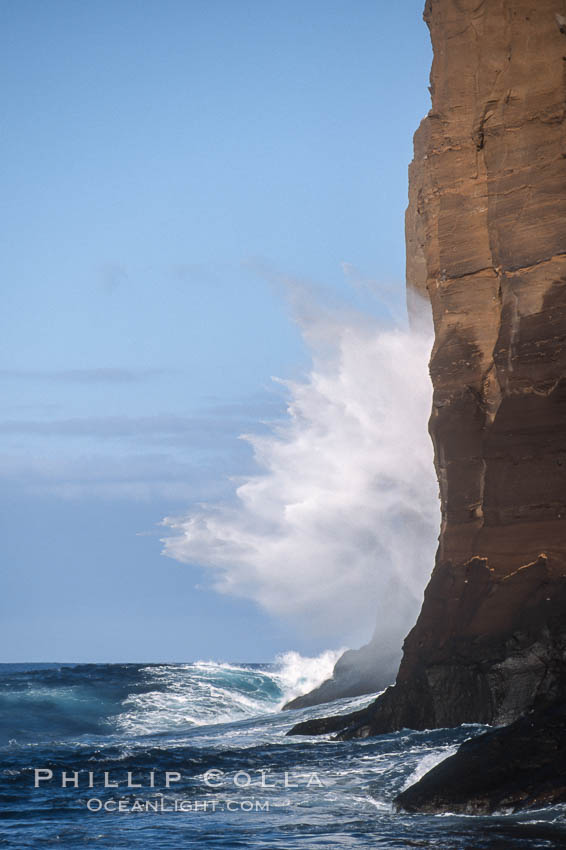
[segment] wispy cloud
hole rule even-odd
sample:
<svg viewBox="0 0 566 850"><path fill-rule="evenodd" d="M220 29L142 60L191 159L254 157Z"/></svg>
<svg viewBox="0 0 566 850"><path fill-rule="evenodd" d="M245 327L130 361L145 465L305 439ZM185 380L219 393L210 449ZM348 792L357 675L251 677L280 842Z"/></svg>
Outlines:
<svg viewBox="0 0 566 850"><path fill-rule="evenodd" d="M99 271L100 277L100 282L102 290L109 294L116 292L120 287L128 281L129 277L129 273L127 269L122 263L116 262L108 262L101 266Z"/></svg>
<svg viewBox="0 0 566 850"><path fill-rule="evenodd" d="M171 267L170 272L174 279L183 283L191 285L218 285L219 281L217 274L209 265L189 263L179 263Z"/></svg>
<svg viewBox="0 0 566 850"><path fill-rule="evenodd" d="M283 415L285 408L280 394L258 392L247 399L224 403L212 397L198 413L191 416L165 415L133 417L125 416L52 418L47 415L52 409L46 407L45 415L37 418L6 418L0 422L0 432L6 445L9 439L13 449L0 457L0 481L11 488L69 499L93 498L108 499L174 499L183 504L227 494L229 478L253 467L252 453L248 444L238 438L241 433L263 421L263 429Z"/></svg>
<svg viewBox="0 0 566 850"><path fill-rule="evenodd" d="M353 264L348 262L342 262L341 266L345 278L352 288L358 292L366 293L377 299L382 306L394 321L400 322L404 314L404 298L399 299L399 287L398 282L392 280L388 282L367 276Z"/></svg>
<svg viewBox="0 0 566 850"><path fill-rule="evenodd" d="M172 416L151 416L143 417L109 416L107 417L81 417L51 420L8 420L0 421L0 433L24 435L109 438L120 437L133 437L174 434L187 436L201 433L207 429L209 422L195 418Z"/></svg>
<svg viewBox="0 0 566 850"><path fill-rule="evenodd" d="M168 369L156 369L136 370L121 368L101 368L88 369L46 370L36 370L0 369L0 380L60 382L91 384L106 383L114 384L127 383L135 383L154 379L170 374L175 374L174 370Z"/></svg>
<svg viewBox="0 0 566 850"><path fill-rule="evenodd" d="M139 454L131 453L118 456L99 453L86 453L71 457L55 453L48 456L29 454L24 457L11 454L0 455L0 485L12 492L22 491L29 495L51 496L71 500L81 499L146 501L164 499L187 502L197 499L218 497L227 490L227 475L222 475L222 466L218 461L196 464L172 454L157 452Z"/></svg>
<svg viewBox="0 0 566 850"><path fill-rule="evenodd" d="M26 419L7 419L0 421L0 434L24 436L51 437L61 437L111 439L165 440L169 442L173 441L180 445L208 445L225 436L237 437L240 431L249 427L254 414L239 405L227 405L204 415L185 416L165 415L134 417L125 416L85 417L34 420ZM255 413L262 412L259 405Z"/></svg>

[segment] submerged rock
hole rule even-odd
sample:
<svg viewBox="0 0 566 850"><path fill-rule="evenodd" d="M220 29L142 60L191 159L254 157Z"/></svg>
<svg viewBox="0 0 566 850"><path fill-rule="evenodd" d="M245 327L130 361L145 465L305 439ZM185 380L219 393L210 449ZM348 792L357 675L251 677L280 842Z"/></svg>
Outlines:
<svg viewBox="0 0 566 850"><path fill-rule="evenodd" d="M411 812L434 813L449 812L469 814L488 814L500 811L515 811L566 802L566 706L561 702L541 710L532 711L509 726L485 733L464 743L454 755L437 765L415 784L400 794L395 801L396 808Z"/></svg>

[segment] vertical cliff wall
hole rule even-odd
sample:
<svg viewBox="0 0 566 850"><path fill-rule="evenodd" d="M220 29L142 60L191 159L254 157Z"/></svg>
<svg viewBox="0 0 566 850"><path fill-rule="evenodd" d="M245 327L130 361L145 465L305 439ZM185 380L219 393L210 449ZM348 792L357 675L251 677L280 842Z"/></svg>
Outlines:
<svg viewBox="0 0 566 850"><path fill-rule="evenodd" d="M435 324L435 341L430 367L435 392L430 427L443 510L436 564L417 624L407 638L397 681L369 710L350 718L347 736L373 734L403 727L423 728L467 722L510 722L537 700L557 694L564 688L566 641L566 132L566 0L428 0L425 11L434 49L431 83L432 109L416 133L406 223L408 288L430 299ZM318 732L340 728L340 723L319 724Z"/></svg>

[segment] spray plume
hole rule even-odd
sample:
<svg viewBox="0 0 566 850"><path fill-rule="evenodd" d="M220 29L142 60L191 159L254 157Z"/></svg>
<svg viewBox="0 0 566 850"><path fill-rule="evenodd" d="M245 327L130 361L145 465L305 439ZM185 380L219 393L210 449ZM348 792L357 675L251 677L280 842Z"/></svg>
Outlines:
<svg viewBox="0 0 566 850"><path fill-rule="evenodd" d="M377 321L349 310L321 309L309 299L295 297L295 313L313 363L304 380L282 382L289 396L286 420L273 425L268 435L243 435L252 447L259 471L237 486L232 504L201 505L187 516L163 521L173 532L164 541L166 555L179 560L212 569L215 589L251 599L273 614L293 621L307 632L339 641L355 641L374 627L377 613L376 639L397 647L414 621L433 562L439 519L437 488L427 422L431 405L431 386L427 368L432 336L427 331L384 327Z"/></svg>

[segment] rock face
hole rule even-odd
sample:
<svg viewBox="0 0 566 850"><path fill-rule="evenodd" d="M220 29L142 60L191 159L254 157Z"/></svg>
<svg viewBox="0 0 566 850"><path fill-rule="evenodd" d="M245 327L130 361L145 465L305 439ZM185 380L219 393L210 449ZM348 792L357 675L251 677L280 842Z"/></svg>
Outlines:
<svg viewBox="0 0 566 850"><path fill-rule="evenodd" d="M508 726L481 735L463 744L457 753L439 764L394 800L397 808L412 812L432 813L449 812L468 814L488 814L498 811L515 811L566 802L566 776L564 769L566 758L566 708L562 702L545 709L530 713Z"/></svg>
<svg viewBox="0 0 566 850"><path fill-rule="evenodd" d="M566 131L566 0L428 0L425 11L435 52L431 75L432 109L416 133L406 223L408 288L429 297L436 328L430 367L435 394L430 425L441 497L442 523L436 563L418 621L406 640L396 683L360 717L345 719L343 737L362 736L408 727L422 729L471 722L510 723L530 708L535 697L557 694L565 677L566 629Z"/></svg>
<svg viewBox="0 0 566 850"><path fill-rule="evenodd" d="M347 650L335 664L332 677L308 693L295 698L284 705L282 709L299 709L312 706L342 698L347 698L376 693L383 690L389 685L394 682L399 661L399 653L390 654L374 640L357 650Z"/></svg>

